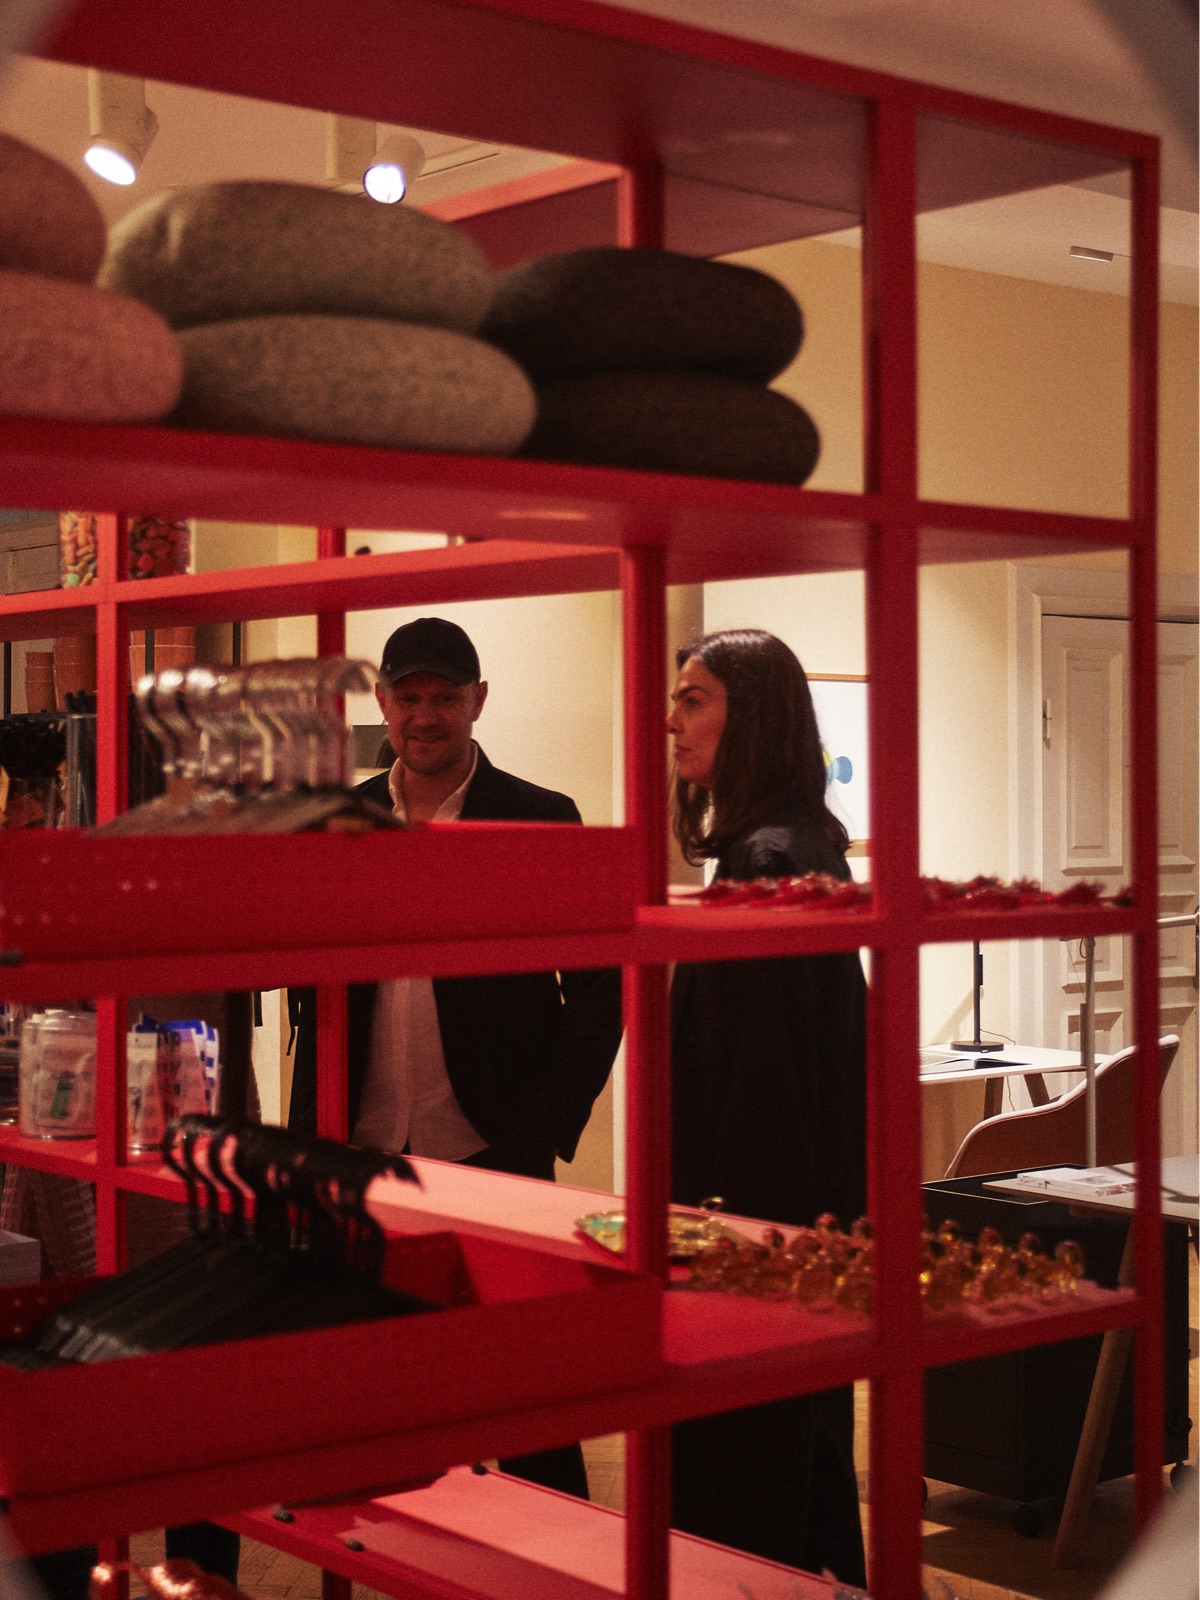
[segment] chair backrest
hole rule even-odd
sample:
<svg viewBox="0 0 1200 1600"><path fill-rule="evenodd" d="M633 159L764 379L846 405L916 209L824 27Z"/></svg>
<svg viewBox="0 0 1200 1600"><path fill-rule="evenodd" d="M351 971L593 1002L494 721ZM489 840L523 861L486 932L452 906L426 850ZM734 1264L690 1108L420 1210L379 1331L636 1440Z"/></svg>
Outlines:
<svg viewBox="0 0 1200 1600"><path fill-rule="evenodd" d="M982 1121L969 1131L947 1170L947 1179L1053 1165L1086 1165L1086 1080L1045 1106L1009 1112ZM1133 1160L1134 1050L1133 1046L1116 1054L1096 1069L1096 1158L1098 1166ZM1161 1089L1181 1041L1174 1034L1160 1038Z"/></svg>

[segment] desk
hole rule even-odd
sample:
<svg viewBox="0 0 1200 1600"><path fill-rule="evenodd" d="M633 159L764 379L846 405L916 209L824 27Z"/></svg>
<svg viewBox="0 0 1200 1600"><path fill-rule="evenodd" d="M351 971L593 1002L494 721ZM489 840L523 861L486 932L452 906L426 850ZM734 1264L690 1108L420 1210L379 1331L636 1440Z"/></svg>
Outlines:
<svg viewBox="0 0 1200 1600"><path fill-rule="evenodd" d="M1064 1567L1074 1564L1095 1487L1132 1338L1131 1328L1119 1328L1106 1331L1054 1546L1053 1566ZM996 1190L1064 1199L1082 1211L1131 1215L1136 1197L1131 1189L1081 1197L1076 1184L1040 1179L1034 1174L1021 1174L986 1185ZM1164 1219L1185 1222L1194 1227L1200 1217L1200 1157L1194 1155L1163 1158L1161 1207ZM1107 1168L1079 1169L1080 1178L1132 1179L1136 1169L1131 1162ZM1122 1287L1133 1281L1133 1228L1126 1238L1118 1280Z"/></svg>
<svg viewBox="0 0 1200 1600"><path fill-rule="evenodd" d="M926 1049L941 1051L948 1059L936 1064L922 1062L920 1073L921 1085L959 1083L982 1079L985 1084L985 1119L997 1115L1001 1108L1004 1078L1021 1077L1027 1081L1031 1101L1036 1106L1046 1105L1050 1098L1043 1076L1084 1071L1079 1052L1020 1045L1014 1045L1006 1050L978 1055L955 1051L949 1046L931 1046ZM1097 1068L1110 1057L1104 1055L1096 1059Z"/></svg>

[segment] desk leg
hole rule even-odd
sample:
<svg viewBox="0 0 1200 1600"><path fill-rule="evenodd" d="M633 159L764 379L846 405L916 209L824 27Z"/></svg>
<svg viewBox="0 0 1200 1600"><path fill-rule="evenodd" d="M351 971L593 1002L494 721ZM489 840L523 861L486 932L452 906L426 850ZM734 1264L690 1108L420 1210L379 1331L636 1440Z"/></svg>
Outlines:
<svg viewBox="0 0 1200 1600"><path fill-rule="evenodd" d="M985 1089L984 1120L990 1119L1000 1113L1003 1104L1004 1078L996 1076L986 1078Z"/></svg>
<svg viewBox="0 0 1200 1600"><path fill-rule="evenodd" d="M1108 1329L1104 1336L1053 1550L1052 1566L1057 1569L1075 1565L1109 1435L1117 1397L1133 1337L1131 1328ZM1118 1273L1118 1287L1129 1287L1133 1278L1133 1228L1131 1223L1127 1236Z"/></svg>
<svg viewBox="0 0 1200 1600"><path fill-rule="evenodd" d="M1050 1099L1043 1075L1039 1073L1029 1073L1024 1079L1032 1106L1039 1107L1048 1104Z"/></svg>

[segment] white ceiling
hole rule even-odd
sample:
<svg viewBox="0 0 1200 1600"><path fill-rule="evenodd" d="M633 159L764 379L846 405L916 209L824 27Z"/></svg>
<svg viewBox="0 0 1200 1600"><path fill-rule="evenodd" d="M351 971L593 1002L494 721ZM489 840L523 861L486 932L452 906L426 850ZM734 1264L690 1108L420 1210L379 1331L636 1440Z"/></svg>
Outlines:
<svg viewBox="0 0 1200 1600"><path fill-rule="evenodd" d="M636 9L955 88L1159 134L1164 140L1163 293L1169 300L1197 303L1196 126L1187 120L1196 66L1195 26L1184 11L1188 0L890 0L637 0ZM937 213L922 219L918 244L924 259L1103 292L1124 293L1127 287L1128 208L1117 180L1099 179L1085 186L1061 186ZM325 119L321 114L163 84L150 84L146 95L161 124L133 190L117 190L79 169L111 221L162 187L221 177L272 177L311 182L324 181ZM77 166L87 135L86 74L78 68L16 56L0 84L0 126ZM556 157L421 133L428 164L412 195L418 204L551 165ZM1112 264L1081 261L1068 254L1072 244L1112 251ZM1134 21L1110 14L1130 4ZM834 238L855 243L853 231Z"/></svg>

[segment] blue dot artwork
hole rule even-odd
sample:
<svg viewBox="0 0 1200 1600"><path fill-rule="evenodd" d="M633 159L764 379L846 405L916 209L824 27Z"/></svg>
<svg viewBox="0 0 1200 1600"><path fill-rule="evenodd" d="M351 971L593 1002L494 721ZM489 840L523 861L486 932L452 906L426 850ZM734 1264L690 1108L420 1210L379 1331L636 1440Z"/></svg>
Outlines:
<svg viewBox="0 0 1200 1600"><path fill-rule="evenodd" d="M830 756L828 752L824 752L828 787L835 783L849 784L853 776L854 771L853 764L850 758L844 755Z"/></svg>

